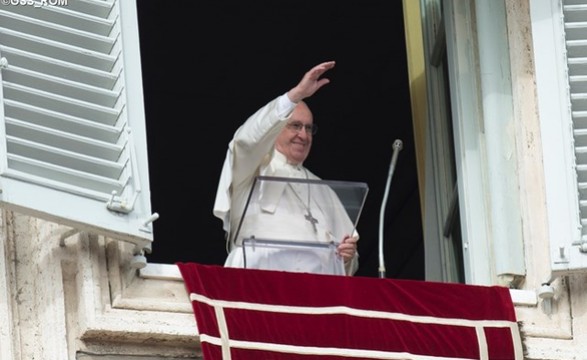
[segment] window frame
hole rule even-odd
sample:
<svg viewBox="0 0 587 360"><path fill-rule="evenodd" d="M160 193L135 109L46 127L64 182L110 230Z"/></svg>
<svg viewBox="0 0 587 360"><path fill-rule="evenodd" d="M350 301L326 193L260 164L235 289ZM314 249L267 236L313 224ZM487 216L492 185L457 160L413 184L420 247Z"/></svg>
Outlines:
<svg viewBox="0 0 587 360"><path fill-rule="evenodd" d="M444 27L445 31L449 89L448 94L443 94L444 88L433 75L435 70L428 68L429 106L428 127L429 144L426 174L426 246L435 249L442 248L444 224L451 216L450 198L453 192L447 180L450 161L445 158L450 154L443 145L442 139L434 139L449 130L436 131L438 99L448 95L450 99L450 115L446 115L452 120L458 203L462 241L462 252L465 283L479 285L503 284L512 287L516 286L525 275L525 267L521 218L519 214L519 195L517 169L515 155L511 162L503 166L494 160L507 155L502 143L489 141L485 121L491 109L487 109L486 97L492 92L484 93L491 84L489 80L483 78L481 71L497 64L509 70L509 62L504 62L502 50L499 54L482 53L491 43L478 41L493 41L508 50L507 38L483 39L477 31L489 17L502 16L505 22L505 8L492 8L490 13L478 10L486 4L474 0L458 2L435 0L430 1L422 0L420 7L426 11L424 29L432 38L439 27ZM454 263L446 260L446 256L433 256L426 259L427 274L441 274L440 281L454 281ZM493 136L508 136L511 141L513 134L494 132L500 129L491 129ZM502 89L512 91L506 75L503 84L498 84ZM503 183L504 176L514 179L512 183ZM506 113L504 118L508 121L513 121L512 115ZM504 189L503 193L492 194L496 189ZM504 209L508 212L506 216L499 213ZM476 15L485 17L481 22Z"/></svg>

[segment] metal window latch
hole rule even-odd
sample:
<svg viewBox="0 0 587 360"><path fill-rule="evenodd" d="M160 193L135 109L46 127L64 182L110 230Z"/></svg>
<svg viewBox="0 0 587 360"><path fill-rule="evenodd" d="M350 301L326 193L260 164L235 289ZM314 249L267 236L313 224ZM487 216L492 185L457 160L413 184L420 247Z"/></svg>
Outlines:
<svg viewBox="0 0 587 360"><path fill-rule="evenodd" d="M142 225L139 229L139 230L145 232L150 233L152 232L150 228L149 227L150 224L159 218L159 214L155 212L156 213L151 214L142 224Z"/></svg>

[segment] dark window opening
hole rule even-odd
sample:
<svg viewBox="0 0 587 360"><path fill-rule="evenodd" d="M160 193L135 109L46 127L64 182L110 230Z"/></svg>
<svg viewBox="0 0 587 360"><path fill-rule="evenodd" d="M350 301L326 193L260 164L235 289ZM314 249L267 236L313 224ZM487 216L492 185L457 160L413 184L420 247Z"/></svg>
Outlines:
<svg viewBox="0 0 587 360"><path fill-rule="evenodd" d="M410 105L402 1L373 0L338 3L309 1L201 1L172 3L161 0L136 2L138 7L144 92L147 123L152 209L161 215L153 224L155 241L147 258L150 263L173 263L180 261L223 265L226 254L221 221L211 215L217 184L228 143L237 127L260 106L291 88L311 66L326 60L337 60L337 66L329 74L332 83L308 100L320 129L306 165L323 179L363 181L369 185L369 195L358 227L361 237L359 242L360 266L357 276L378 277L378 235L380 210L395 138L403 141L390 190L385 219L384 242L386 277L424 280L423 239Z"/></svg>

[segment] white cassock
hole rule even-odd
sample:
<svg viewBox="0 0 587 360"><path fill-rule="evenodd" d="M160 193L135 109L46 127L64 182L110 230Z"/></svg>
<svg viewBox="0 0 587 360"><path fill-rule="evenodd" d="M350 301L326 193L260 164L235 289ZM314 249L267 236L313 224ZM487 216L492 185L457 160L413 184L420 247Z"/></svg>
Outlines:
<svg viewBox="0 0 587 360"><path fill-rule="evenodd" d="M291 103L286 95L282 95L253 114L237 131L229 146L220 181L213 214L223 220L229 243L229 253L224 266L232 267L262 268L287 271L317 273L331 273L352 275L358 269L358 255L344 265L340 258L338 264L328 257L333 251L310 251L289 246L286 251L269 246L243 249L243 238L274 239L305 242L314 241L325 244L338 244L345 235L356 235L353 223L333 190L327 191L324 186L313 186L306 183L272 182L263 182L258 198L251 201L245 219L239 229L239 224L249 194L257 175L315 180L320 179L300 164L296 165L289 164L285 156L273 149L275 140L287 122L295 104ZM315 224L310 220L318 220Z"/></svg>

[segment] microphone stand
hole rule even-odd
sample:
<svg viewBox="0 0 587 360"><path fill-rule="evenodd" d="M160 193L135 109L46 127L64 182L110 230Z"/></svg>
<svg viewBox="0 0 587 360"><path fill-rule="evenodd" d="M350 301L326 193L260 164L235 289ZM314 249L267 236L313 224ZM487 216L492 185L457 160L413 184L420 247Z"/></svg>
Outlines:
<svg viewBox="0 0 587 360"><path fill-rule="evenodd" d="M403 144L401 140L396 139L393 144L393 152L392 159L390 165L386 186L383 199L380 210L379 231L379 273L379 278L385 278L385 266L384 262L383 241L383 227L385 211L390 186L393 175L399 152L403 148Z"/></svg>

